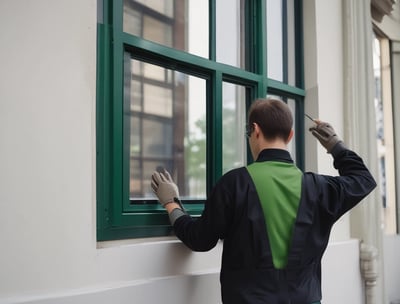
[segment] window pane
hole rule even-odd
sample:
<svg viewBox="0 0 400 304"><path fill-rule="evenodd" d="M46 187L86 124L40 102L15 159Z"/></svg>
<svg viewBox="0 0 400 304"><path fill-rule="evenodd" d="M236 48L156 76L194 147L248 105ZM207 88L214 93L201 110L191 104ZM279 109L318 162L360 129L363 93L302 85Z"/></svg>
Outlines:
<svg viewBox="0 0 400 304"><path fill-rule="evenodd" d="M292 112L293 118L293 123L294 135L292 139L288 144L288 149L295 163L296 161L296 140L297 134L296 134L298 130L296 128L297 123L296 120L296 114L295 116L296 110L296 101L293 99L287 98L286 101Z"/></svg>
<svg viewBox="0 0 400 304"><path fill-rule="evenodd" d="M157 118L155 119L142 119L142 134L145 134L142 139L142 145L143 155L147 158L172 158L172 145L168 144L173 142L172 133L172 128L171 121L167 120L167 121Z"/></svg>
<svg viewBox="0 0 400 304"><path fill-rule="evenodd" d="M172 0L162 0L164 1L156 0L137 0L135 1L142 4L145 6L150 7L157 12L165 15L171 17L173 17L173 7L174 1Z"/></svg>
<svg viewBox="0 0 400 304"><path fill-rule="evenodd" d="M209 9L207 0L165 0L161 1L157 0L124 0L124 11L123 30L128 33L160 44L197 55L203 57L208 58L209 40Z"/></svg>
<svg viewBox="0 0 400 304"><path fill-rule="evenodd" d="M160 87L156 85L147 84L143 84L143 100L144 112L151 114L157 115L161 116L172 117L173 106L172 95L173 92L171 87Z"/></svg>
<svg viewBox="0 0 400 304"><path fill-rule="evenodd" d="M142 22L143 24L141 13L138 11L134 10L132 6L126 5L124 2L124 10L123 27L124 31L133 35L142 37L142 27L143 29Z"/></svg>
<svg viewBox="0 0 400 304"><path fill-rule="evenodd" d="M225 173L233 168L245 165L247 161L245 129L246 119L246 87L225 82L223 84L223 128L222 132L223 144L223 173Z"/></svg>
<svg viewBox="0 0 400 304"><path fill-rule="evenodd" d="M206 194L206 81L202 79L133 59L127 53L125 67L125 131L124 144L129 152L130 184L130 196L132 200L154 197L150 186L152 173L159 168L165 168L170 172L180 191L180 196L184 199L204 199Z"/></svg>
<svg viewBox="0 0 400 304"><path fill-rule="evenodd" d="M283 81L283 49L282 14L282 0L267 0L267 6L266 4L267 14L267 44L268 46L267 51L268 77L281 81Z"/></svg>
<svg viewBox="0 0 400 304"><path fill-rule="evenodd" d="M245 0L218 0L216 3L216 60L219 62L231 65L236 67L245 68Z"/></svg>
<svg viewBox="0 0 400 304"><path fill-rule="evenodd" d="M268 77L292 85L296 85L295 72L295 13L294 0L267 0L266 11L267 23L267 59Z"/></svg>
<svg viewBox="0 0 400 304"><path fill-rule="evenodd" d="M396 184L395 137L394 130L393 114L392 65L390 41L386 38L378 35L374 33L372 49L375 84L375 106L377 137L377 148L379 160L379 170L380 192L383 204L383 219L385 232L389 234L396 234L397 230L396 193Z"/></svg>
<svg viewBox="0 0 400 304"><path fill-rule="evenodd" d="M297 106L296 100L287 97L274 95L268 95L267 98L273 98L281 100L286 103L287 103L289 107L291 110L293 118L293 123L294 135L292 139L288 144L287 147L289 152L290 152L292 158L296 163L296 134L298 131L296 128L297 124L296 119L296 104Z"/></svg>
<svg viewBox="0 0 400 304"><path fill-rule="evenodd" d="M289 84L295 86L296 84L296 62L295 57L296 59L295 52L296 48L295 41L295 9L294 0L287 0L287 43L286 47L287 65L286 69L287 73L287 77L284 81Z"/></svg>
<svg viewBox="0 0 400 304"><path fill-rule="evenodd" d="M143 37L154 42L168 46L173 47L172 40L172 25L167 24L149 16L143 16Z"/></svg>

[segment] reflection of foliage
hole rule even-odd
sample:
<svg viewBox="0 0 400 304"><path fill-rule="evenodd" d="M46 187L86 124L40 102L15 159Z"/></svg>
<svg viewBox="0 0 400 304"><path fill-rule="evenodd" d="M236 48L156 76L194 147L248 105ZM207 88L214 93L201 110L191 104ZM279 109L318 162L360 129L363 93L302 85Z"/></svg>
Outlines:
<svg viewBox="0 0 400 304"><path fill-rule="evenodd" d="M189 183L189 187L191 196L205 196L206 182L206 119L202 118L195 122L195 125L198 130L196 130L197 132L192 131L187 138L186 143L186 155L185 159L187 160L187 174L190 178Z"/></svg>
<svg viewBox="0 0 400 304"><path fill-rule="evenodd" d="M196 130L191 132L186 140L186 157L187 163L186 174L190 177L189 186L191 195L203 195L206 187L206 121L205 117L195 121ZM239 146L243 144L243 140L239 138L242 134L237 134L238 127L237 124L237 113L232 109L224 108L223 119L223 173L229 170L241 162L240 157Z"/></svg>
<svg viewBox="0 0 400 304"><path fill-rule="evenodd" d="M236 111L232 109L224 108L223 119L223 166L223 172L226 172L241 163L240 158L240 150L239 146L243 144L243 140L241 139L242 133L238 134L237 131L242 129L237 127L238 120Z"/></svg>

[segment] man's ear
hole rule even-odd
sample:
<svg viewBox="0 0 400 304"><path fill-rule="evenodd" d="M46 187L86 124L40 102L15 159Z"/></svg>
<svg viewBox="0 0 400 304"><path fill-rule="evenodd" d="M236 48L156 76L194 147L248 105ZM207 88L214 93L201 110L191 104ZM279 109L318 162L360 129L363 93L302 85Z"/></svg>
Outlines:
<svg viewBox="0 0 400 304"><path fill-rule="evenodd" d="M258 137L261 132L261 130L258 124L257 123L253 123L254 125L254 131L256 136Z"/></svg>
<svg viewBox="0 0 400 304"><path fill-rule="evenodd" d="M294 135L294 132L293 127L290 132L287 140L286 143L289 143L292 139Z"/></svg>

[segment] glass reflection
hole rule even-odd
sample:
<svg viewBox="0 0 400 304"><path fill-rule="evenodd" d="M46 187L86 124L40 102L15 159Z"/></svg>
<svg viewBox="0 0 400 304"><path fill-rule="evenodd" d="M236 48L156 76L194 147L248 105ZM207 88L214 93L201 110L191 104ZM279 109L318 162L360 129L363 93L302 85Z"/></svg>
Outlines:
<svg viewBox="0 0 400 304"><path fill-rule="evenodd" d="M294 86L296 85L295 72L295 68L296 64L295 59L295 4L294 0L267 0L266 5L267 27L266 36L267 34L267 63L268 77Z"/></svg>
<svg viewBox="0 0 400 304"><path fill-rule="evenodd" d="M216 3L216 61L245 69L246 69L245 58L245 12L245 5L246 1L242 0L218 0Z"/></svg>
<svg viewBox="0 0 400 304"><path fill-rule="evenodd" d="M125 116L125 134L124 143L129 154L130 170L130 196L133 204L136 200L154 196L150 186L152 173L159 168L164 168L168 170L177 184L182 198L203 199L206 194L206 81L202 79L133 59L127 53L125 67Z"/></svg>
<svg viewBox="0 0 400 304"><path fill-rule="evenodd" d="M209 9L207 0L124 0L124 7L123 28L124 32L161 44L165 46L188 52L203 57L208 58L209 42Z"/></svg>
<svg viewBox="0 0 400 304"><path fill-rule="evenodd" d="M244 86L236 85L231 83L223 82L223 127L222 131L223 145L223 174L232 169L247 164L246 154L246 139L245 135L246 115L246 89Z"/></svg>
<svg viewBox="0 0 400 304"><path fill-rule="evenodd" d="M292 139L288 144L287 147L289 152L290 152L292 158L296 163L296 134L298 131L296 127L297 126L296 115L296 100L294 99L283 96L271 95L269 95L265 98L272 98L281 100L286 103L287 103L289 107L291 110L293 118L293 123L294 135Z"/></svg>

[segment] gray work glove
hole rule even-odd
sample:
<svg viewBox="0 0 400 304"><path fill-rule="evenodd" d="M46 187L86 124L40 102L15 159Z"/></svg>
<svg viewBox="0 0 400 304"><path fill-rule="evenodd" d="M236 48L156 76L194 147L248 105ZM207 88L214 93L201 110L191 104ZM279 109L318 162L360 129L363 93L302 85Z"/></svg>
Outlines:
<svg viewBox="0 0 400 304"><path fill-rule="evenodd" d="M313 135L314 136L318 139L322 146L325 147L328 153L331 153L333 148L340 142L341 143L342 141L337 135L335 131L332 126L328 123L320 121L317 121L317 124L309 129Z"/></svg>
<svg viewBox="0 0 400 304"><path fill-rule="evenodd" d="M151 187L158 198L162 206L165 207L166 204L180 200L179 199L179 191L177 185L173 181L168 171L167 172L164 168L164 172L154 172L152 175Z"/></svg>

